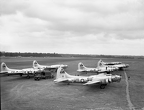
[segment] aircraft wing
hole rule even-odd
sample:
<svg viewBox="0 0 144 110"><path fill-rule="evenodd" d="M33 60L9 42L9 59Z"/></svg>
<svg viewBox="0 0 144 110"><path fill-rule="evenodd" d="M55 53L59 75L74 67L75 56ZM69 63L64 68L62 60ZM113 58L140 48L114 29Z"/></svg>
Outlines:
<svg viewBox="0 0 144 110"><path fill-rule="evenodd" d="M49 66L51 67L46 67L49 69L57 69L59 67Z"/></svg>
<svg viewBox="0 0 144 110"><path fill-rule="evenodd" d="M89 81L86 83L82 85L92 85L100 83L100 81L98 80L94 81Z"/></svg>
<svg viewBox="0 0 144 110"><path fill-rule="evenodd" d="M97 72L102 73L107 72L107 70L100 70Z"/></svg>
<svg viewBox="0 0 144 110"><path fill-rule="evenodd" d="M85 70L76 70L79 72L88 72Z"/></svg>
<svg viewBox="0 0 144 110"><path fill-rule="evenodd" d="M35 71L44 70L42 69L30 68L25 68L27 69L21 69L24 71Z"/></svg>
<svg viewBox="0 0 144 110"><path fill-rule="evenodd" d="M25 71L33 71L35 69L31 68L28 68L24 69L21 70Z"/></svg>
<svg viewBox="0 0 144 110"><path fill-rule="evenodd" d="M46 69L44 68L48 69L57 69L59 67L53 66L46 66L42 65L38 67L41 68Z"/></svg>
<svg viewBox="0 0 144 110"><path fill-rule="evenodd" d="M86 69L82 70L78 69L80 70L76 70L79 72L98 72L98 70L89 68Z"/></svg>
<svg viewBox="0 0 144 110"><path fill-rule="evenodd" d="M66 82L69 80L67 79L58 79L54 80L55 83Z"/></svg>

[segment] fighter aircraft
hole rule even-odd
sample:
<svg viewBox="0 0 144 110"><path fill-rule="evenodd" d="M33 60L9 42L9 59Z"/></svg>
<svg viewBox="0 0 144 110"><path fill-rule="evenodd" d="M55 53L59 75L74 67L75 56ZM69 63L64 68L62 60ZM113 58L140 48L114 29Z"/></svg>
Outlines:
<svg viewBox="0 0 144 110"><path fill-rule="evenodd" d="M107 66L99 66L99 62L98 65L96 68L93 68L85 67L83 63L80 62L78 65L78 70L76 71L81 72L87 72L85 73L89 72L93 72L100 73L104 72L109 73L115 70L113 69L115 68L111 68Z"/></svg>
<svg viewBox="0 0 144 110"><path fill-rule="evenodd" d="M101 63L102 61L104 65L111 65L122 64L122 62L103 62L100 58Z"/></svg>
<svg viewBox="0 0 144 110"><path fill-rule="evenodd" d="M5 62L1 63L1 74L14 75L21 75L19 76L26 75L28 79L29 77L30 79L30 75L33 75L35 72L40 71L40 69L31 68L21 69L12 69L8 68L6 64L4 63ZM42 68L41 70L42 71Z"/></svg>
<svg viewBox="0 0 144 110"><path fill-rule="evenodd" d="M48 68L50 69L48 70L53 70L57 71L58 67L61 66L63 68L67 68L69 66L67 65L60 64L54 65L49 65L51 66L46 65L42 65L38 64L38 63L35 59L33 62L33 68L43 69Z"/></svg>
<svg viewBox="0 0 144 110"><path fill-rule="evenodd" d="M124 68L128 68L129 66L129 64L122 64L124 63L119 64L109 65L105 64L101 59L99 62L99 65L100 67L107 66L112 68L116 68L118 70L123 70Z"/></svg>
<svg viewBox="0 0 144 110"><path fill-rule="evenodd" d="M56 79L53 81L56 83L63 83L61 82L69 84L72 83L85 83L82 85L92 85L99 84L101 89L104 89L107 85L108 83L115 82L120 82L122 77L118 75L106 74L102 73L102 74L87 76L77 76L69 75L69 74L65 72L63 68L59 67L57 71Z"/></svg>

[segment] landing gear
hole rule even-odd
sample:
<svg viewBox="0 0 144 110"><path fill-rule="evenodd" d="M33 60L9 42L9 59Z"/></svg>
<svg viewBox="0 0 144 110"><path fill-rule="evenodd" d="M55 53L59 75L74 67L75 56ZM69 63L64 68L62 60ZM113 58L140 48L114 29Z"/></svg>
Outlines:
<svg viewBox="0 0 144 110"><path fill-rule="evenodd" d="M20 74L20 77L22 77L22 74Z"/></svg>
<svg viewBox="0 0 144 110"><path fill-rule="evenodd" d="M30 77L31 76L27 75L27 78L30 79Z"/></svg>
<svg viewBox="0 0 144 110"><path fill-rule="evenodd" d="M100 89L104 89L105 88L107 84L101 84L100 87Z"/></svg>
<svg viewBox="0 0 144 110"><path fill-rule="evenodd" d="M120 71L125 70L123 68L119 68Z"/></svg>
<svg viewBox="0 0 144 110"><path fill-rule="evenodd" d="M36 77L33 79L39 81L41 78L40 77Z"/></svg>
<svg viewBox="0 0 144 110"><path fill-rule="evenodd" d="M54 72L57 72L57 70L56 68Z"/></svg>

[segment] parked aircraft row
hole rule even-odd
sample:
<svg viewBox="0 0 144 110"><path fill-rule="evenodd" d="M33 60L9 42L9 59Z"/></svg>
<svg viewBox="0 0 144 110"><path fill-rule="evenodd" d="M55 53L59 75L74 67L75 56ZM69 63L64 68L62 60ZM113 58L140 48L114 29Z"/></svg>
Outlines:
<svg viewBox="0 0 144 110"><path fill-rule="evenodd" d="M115 67L101 66L100 65L98 61L98 66L94 68L92 68L84 66L84 64L80 62L78 65L78 70L76 71L81 72L87 72L85 73L89 72L102 73L104 72L109 73L114 71L117 70Z"/></svg>
<svg viewBox="0 0 144 110"><path fill-rule="evenodd" d="M120 62L114 62L106 63L104 62L100 59L98 63L97 62L97 67L95 68L91 68L84 66L84 64L80 62L78 65L78 70L76 71L81 72L87 72L85 73L90 72L101 73L105 72L109 73L116 70L126 68L130 66L127 64L123 64ZM21 75L29 73L35 73L37 71L42 70L46 68L51 69L49 70L54 70L56 71L60 65L62 68L66 68L69 66L67 65L62 64L52 65L42 65L38 64L38 63L35 59L33 62L33 68L29 68L18 70L20 69L12 69L8 68L4 62L1 65L1 73L5 73L10 74L19 73Z"/></svg>
<svg viewBox="0 0 144 110"><path fill-rule="evenodd" d="M106 74L115 70L118 70L129 67L129 65L127 64L123 64L120 62L116 62L104 63L101 59L98 63L97 67L95 68L90 68L86 67L80 62L78 65L78 70L76 71L81 72L93 72L100 73L96 75L84 76L75 76L71 75L66 72L65 71L63 68L59 67L57 71L56 79L53 81L56 83L68 83L66 84L75 83L83 83L83 85L92 85L99 84L101 89L104 89L107 85L109 83L116 82L120 82L122 77L120 75L116 75L108 74ZM108 66L111 65L112 65L113 63L113 66Z"/></svg>
<svg viewBox="0 0 144 110"><path fill-rule="evenodd" d="M101 73L105 72L108 73L118 70L123 70L121 69L126 68L130 66L127 64L123 64L120 62L110 62L108 63L104 62L100 59L97 64L97 67L95 68L91 68L84 66L84 64L80 62L78 65L78 70L76 71L81 72L87 72L85 73L90 72L94 72Z"/></svg>
<svg viewBox="0 0 144 110"><path fill-rule="evenodd" d="M30 78L30 75L35 75L33 74L39 71L43 71L46 67L47 68L50 70L55 70L56 71L60 65L62 68L66 68L69 66L67 65L60 64L47 66L46 65L42 65L38 64L38 63L35 59L33 62L33 68L18 69L12 69L8 68L6 64L4 63L5 62L1 63L1 74L14 75L18 75L22 76L23 75L27 75L28 78Z"/></svg>
<svg viewBox="0 0 144 110"><path fill-rule="evenodd" d="M59 83L64 82L68 84L73 83L83 83L83 85L89 85L100 84L100 88L103 89L104 89L107 84L113 82L120 82L120 81L122 77L120 75L116 75L108 74L106 73L109 73L113 71L129 67L129 65L127 64L123 64L120 62L114 62L106 63L101 60L99 60L99 61L96 68L90 68L86 67L80 62L78 65L78 72L93 72L97 73L96 75L86 76L76 76L70 75L67 73L66 73L64 69L68 67L68 65L59 64L55 65L49 65L51 66L45 65L40 65L35 59L33 62L33 68L19 69L12 69L8 68L4 62L1 65L1 73L8 74L8 75L12 75L19 74L21 76L26 74L29 79L31 74L33 77L36 72L41 71L41 72L45 69L53 70L57 71L56 78L54 81L54 82Z"/></svg>

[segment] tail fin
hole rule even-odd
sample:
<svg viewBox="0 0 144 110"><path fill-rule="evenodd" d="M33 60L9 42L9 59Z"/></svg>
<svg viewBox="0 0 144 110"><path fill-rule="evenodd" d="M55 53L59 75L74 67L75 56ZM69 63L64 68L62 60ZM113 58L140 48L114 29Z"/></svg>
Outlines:
<svg viewBox="0 0 144 110"><path fill-rule="evenodd" d="M33 62L33 68L38 68L39 66L38 62L35 60Z"/></svg>
<svg viewBox="0 0 144 110"><path fill-rule="evenodd" d="M58 78L63 79L67 78L67 74L68 75L62 67L59 67L57 71L56 79L60 79Z"/></svg>
<svg viewBox="0 0 144 110"><path fill-rule="evenodd" d="M103 61L100 59L97 64L97 67L100 67L104 65Z"/></svg>
<svg viewBox="0 0 144 110"><path fill-rule="evenodd" d="M85 69L86 68L83 63L80 62L78 65L78 69L81 70Z"/></svg>
<svg viewBox="0 0 144 110"><path fill-rule="evenodd" d="M1 72L5 72L9 71L9 69L5 63L3 63L5 62L1 63Z"/></svg>

